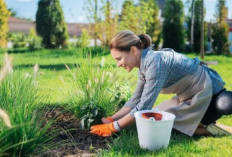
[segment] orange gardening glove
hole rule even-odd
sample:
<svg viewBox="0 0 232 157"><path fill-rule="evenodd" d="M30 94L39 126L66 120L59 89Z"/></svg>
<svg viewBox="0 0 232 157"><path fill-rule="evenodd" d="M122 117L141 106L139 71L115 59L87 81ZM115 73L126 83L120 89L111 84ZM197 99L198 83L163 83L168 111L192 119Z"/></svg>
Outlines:
<svg viewBox="0 0 232 157"><path fill-rule="evenodd" d="M101 119L103 124L108 123L114 122L114 119L111 117L105 117L107 118L103 118Z"/></svg>
<svg viewBox="0 0 232 157"><path fill-rule="evenodd" d="M118 131L114 128L113 122L104 124L96 125L95 125L90 128L91 129L90 133L105 137L110 136L114 133Z"/></svg>

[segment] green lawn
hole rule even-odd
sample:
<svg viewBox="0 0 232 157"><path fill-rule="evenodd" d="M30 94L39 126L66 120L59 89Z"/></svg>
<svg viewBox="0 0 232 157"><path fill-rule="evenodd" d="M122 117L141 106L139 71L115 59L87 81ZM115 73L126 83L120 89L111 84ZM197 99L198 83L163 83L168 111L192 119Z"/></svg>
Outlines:
<svg viewBox="0 0 232 157"><path fill-rule="evenodd" d="M61 105L66 104L66 97L68 93L73 86L73 84L70 73L65 66L65 64L69 66L72 71L75 67L84 62L89 62L88 58L80 57L82 53L79 54L78 50L70 50L66 51L58 50L43 50L39 51L26 53L12 53L9 55L13 57L14 70L24 73L33 73L33 65L39 64L38 84L40 92L50 96L51 98L47 104L56 105ZM107 150L99 150L99 155L104 156L168 156L231 156L232 152L232 137L195 137L191 138L184 135L173 134L168 148L169 149L151 152L143 150L139 148L138 140L135 125L130 128L122 132L118 138L113 139L112 143L109 143L110 148ZM105 64L104 68L108 71L114 73L121 82L130 81L132 92L135 87L137 78L137 70L132 71L131 73L127 73L124 69L120 68L121 69L116 68L115 62L109 54L105 55L101 55L97 57L93 57L92 63L98 67L101 63L102 58L105 58ZM232 57L218 56L210 55L205 57L205 60L210 61L218 61L220 64L209 66L216 70L223 78L226 83L226 88L232 91L232 72L231 68L232 64ZM219 121L225 124L232 125L232 116L228 116L221 119ZM172 95L160 95L155 104L156 105L166 99L170 98ZM192 58L196 57L195 53L186 55ZM0 58L3 58L3 53L1 53ZM0 63L2 64L2 59Z"/></svg>

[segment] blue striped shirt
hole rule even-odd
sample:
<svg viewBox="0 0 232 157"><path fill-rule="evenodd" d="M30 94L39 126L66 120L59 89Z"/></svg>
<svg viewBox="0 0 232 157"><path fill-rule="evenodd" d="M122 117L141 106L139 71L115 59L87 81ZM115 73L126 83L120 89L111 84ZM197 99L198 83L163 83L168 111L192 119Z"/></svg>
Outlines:
<svg viewBox="0 0 232 157"><path fill-rule="evenodd" d="M133 117L136 111L142 110L151 109L155 102L162 88L166 88L174 84L185 76L196 72L200 63L198 58L191 59L182 54L172 51L154 51L147 49L143 49L141 59L139 71L138 75L139 77L136 89L132 97L124 106L132 108L130 113ZM203 66L208 73L212 81L213 87L213 94L217 93L222 89L225 84L222 79L217 72L213 70L206 66Z"/></svg>

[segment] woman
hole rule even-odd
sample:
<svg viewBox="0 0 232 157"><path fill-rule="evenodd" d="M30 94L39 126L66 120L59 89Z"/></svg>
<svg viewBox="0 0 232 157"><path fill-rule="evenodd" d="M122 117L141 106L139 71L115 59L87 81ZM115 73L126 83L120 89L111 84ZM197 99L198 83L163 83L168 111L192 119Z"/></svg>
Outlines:
<svg viewBox="0 0 232 157"><path fill-rule="evenodd" d="M179 131L190 136L194 134L203 134L205 127L201 126L208 126L212 124L224 114L232 114L232 103L231 103L225 107L215 104L223 104L216 101L216 100L221 93L226 93L226 98L232 99L231 92L225 92L224 85L225 84L217 72L209 68L205 65L201 65L199 60L197 58L191 59L181 54L177 53L172 50L167 49L159 51L151 51L151 40L150 36L145 34L137 35L130 31L128 30L117 33L110 43L110 49L112 57L116 60L118 67L122 67L129 72L135 68L139 68L139 78L136 89L131 99L116 113L110 117L101 119L104 124L96 125L91 127L91 133L103 136L109 136L134 123L135 123L134 113L137 111L151 109L156 100L159 93L170 94L176 94L176 96L169 100L165 101L156 107L157 109L173 113L176 117L173 128Z"/></svg>

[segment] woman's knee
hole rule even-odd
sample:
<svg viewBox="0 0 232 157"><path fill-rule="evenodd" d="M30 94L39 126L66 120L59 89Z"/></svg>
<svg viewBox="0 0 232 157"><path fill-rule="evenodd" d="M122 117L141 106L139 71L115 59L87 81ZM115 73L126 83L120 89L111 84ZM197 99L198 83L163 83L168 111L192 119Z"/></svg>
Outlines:
<svg viewBox="0 0 232 157"><path fill-rule="evenodd" d="M224 91L222 92L217 96L216 101L216 108L218 112L224 115L228 115L232 114L232 91Z"/></svg>

